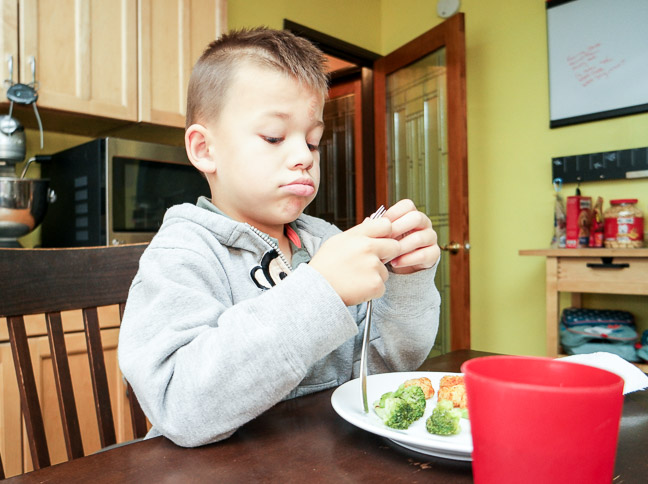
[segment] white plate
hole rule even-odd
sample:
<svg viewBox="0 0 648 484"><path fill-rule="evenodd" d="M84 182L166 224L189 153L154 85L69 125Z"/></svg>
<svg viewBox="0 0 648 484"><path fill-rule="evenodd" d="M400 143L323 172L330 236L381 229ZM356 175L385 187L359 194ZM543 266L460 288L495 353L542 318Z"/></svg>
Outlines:
<svg viewBox="0 0 648 484"><path fill-rule="evenodd" d="M457 373L441 372L398 372L372 375L368 376L367 383L367 393L370 409L368 414L364 413L362 402L361 388L359 379L352 380L342 385L335 390L331 398L331 402L334 409L341 417L350 423L362 429L387 438L404 447L420 453L454 460L471 461L471 455L473 448L469 420L461 418L461 433L451 436L442 436L428 433L424 424L436 405L440 379L446 375L457 375ZM373 410L373 403L381 397L384 393L395 390L407 379L426 377L430 379L435 390L435 394L427 403L425 415L406 430L398 430L386 427Z"/></svg>

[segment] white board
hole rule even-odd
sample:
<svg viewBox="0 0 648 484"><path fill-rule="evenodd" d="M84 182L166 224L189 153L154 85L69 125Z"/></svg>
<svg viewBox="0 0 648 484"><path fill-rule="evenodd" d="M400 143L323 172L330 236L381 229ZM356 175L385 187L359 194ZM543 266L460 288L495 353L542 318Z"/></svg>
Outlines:
<svg viewBox="0 0 648 484"><path fill-rule="evenodd" d="M555 127L640 112L648 111L648 0L582 0L560 1L547 1L547 22L551 127Z"/></svg>

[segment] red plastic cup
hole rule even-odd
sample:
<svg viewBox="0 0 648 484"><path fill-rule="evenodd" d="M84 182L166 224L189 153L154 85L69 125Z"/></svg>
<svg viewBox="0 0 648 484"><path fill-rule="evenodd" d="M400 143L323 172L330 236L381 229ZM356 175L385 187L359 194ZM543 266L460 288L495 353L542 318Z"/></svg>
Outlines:
<svg viewBox="0 0 648 484"><path fill-rule="evenodd" d="M623 400L623 379L615 374L598 368L546 358L510 356L493 356L473 359L463 363L473 444L473 476L476 483L570 483L610 483L612 479Z"/></svg>

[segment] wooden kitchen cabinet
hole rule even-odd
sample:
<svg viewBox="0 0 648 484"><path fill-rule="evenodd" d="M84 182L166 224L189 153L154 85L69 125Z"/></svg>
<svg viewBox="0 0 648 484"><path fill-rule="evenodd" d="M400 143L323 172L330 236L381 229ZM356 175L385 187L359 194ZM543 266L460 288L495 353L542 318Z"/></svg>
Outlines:
<svg viewBox="0 0 648 484"><path fill-rule="evenodd" d="M0 15L2 15L0 26L0 52L3 58L0 58L2 78L1 80L9 79L8 62L10 55L14 62L14 82L17 82L17 69L16 64L18 57L18 35L17 31L18 27L18 0L0 0ZM6 85L1 92L6 93ZM6 100L5 96L2 101Z"/></svg>
<svg viewBox="0 0 648 484"><path fill-rule="evenodd" d="M140 121L167 126L184 127L185 123L187 87L192 68L208 44L226 30L226 0L168 0L163 2L152 0L139 0L139 25L138 30L140 50L139 75L139 105Z"/></svg>
<svg viewBox="0 0 648 484"><path fill-rule="evenodd" d="M0 449L7 477L32 470L31 458L20 410L20 403L10 346L5 337L6 323L2 318L0 337ZM77 403L77 410L86 455L99 450L100 446L86 344L80 311L64 313L64 330L72 380ZM44 317L36 316L27 323L32 362L40 400L52 464L67 460L53 372L51 354L48 340L44 332ZM101 308L100 316L101 333L110 390L112 408L115 419L117 442L123 442L133 439L126 388L118 366L117 353L119 323L117 307Z"/></svg>
<svg viewBox="0 0 648 484"><path fill-rule="evenodd" d="M88 134L88 126L77 115L135 123L139 122L171 127L184 128L187 83L193 65L207 44L226 29L226 0L96 0L92 1L58 0L0 0L2 8L0 27L0 45L3 79L9 79L8 58L13 58L13 81L28 84L33 81L32 64L39 87L37 106L44 111L44 120L67 112L72 128L67 125L65 131L74 133L77 124L79 134ZM34 127L29 113L21 111L25 126ZM60 117L55 117L55 123L45 124L45 130L61 125ZM99 126L98 130L125 126L113 123ZM6 85L1 102L6 101Z"/></svg>
<svg viewBox="0 0 648 484"><path fill-rule="evenodd" d="M137 0L125 0L118 2L107 0L91 2L87 1L61 0L54 2L46 0L3 0L3 37L5 41L3 56L6 63L8 55L13 56L13 82L31 83L35 78L38 83L38 107L123 120L137 121ZM16 36L15 47L11 47L12 35ZM9 77L8 68L5 63L5 78Z"/></svg>

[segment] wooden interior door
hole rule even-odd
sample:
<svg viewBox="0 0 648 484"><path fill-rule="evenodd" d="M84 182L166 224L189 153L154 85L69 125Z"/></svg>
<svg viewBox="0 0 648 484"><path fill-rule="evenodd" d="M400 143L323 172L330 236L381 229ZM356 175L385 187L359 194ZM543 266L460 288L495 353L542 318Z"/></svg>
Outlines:
<svg viewBox="0 0 648 484"><path fill-rule="evenodd" d="M411 198L432 220L439 237L439 244L444 250L437 273L437 285L442 294L442 310L438 343L435 349L437 353L470 347L470 308L467 149L464 15L459 13L393 52L377 60L374 65L374 99L376 178L376 202L387 206L402 198ZM433 109L438 110L436 115L430 114Z"/></svg>
<svg viewBox="0 0 648 484"><path fill-rule="evenodd" d="M322 218L345 230L361 222L364 217L363 182L363 155L362 130L363 122L362 111L361 78L356 78L333 84L329 91L329 96L324 107L324 120L326 127L320 146L320 166L321 178L319 192L314 201L306 208L305 213Z"/></svg>

